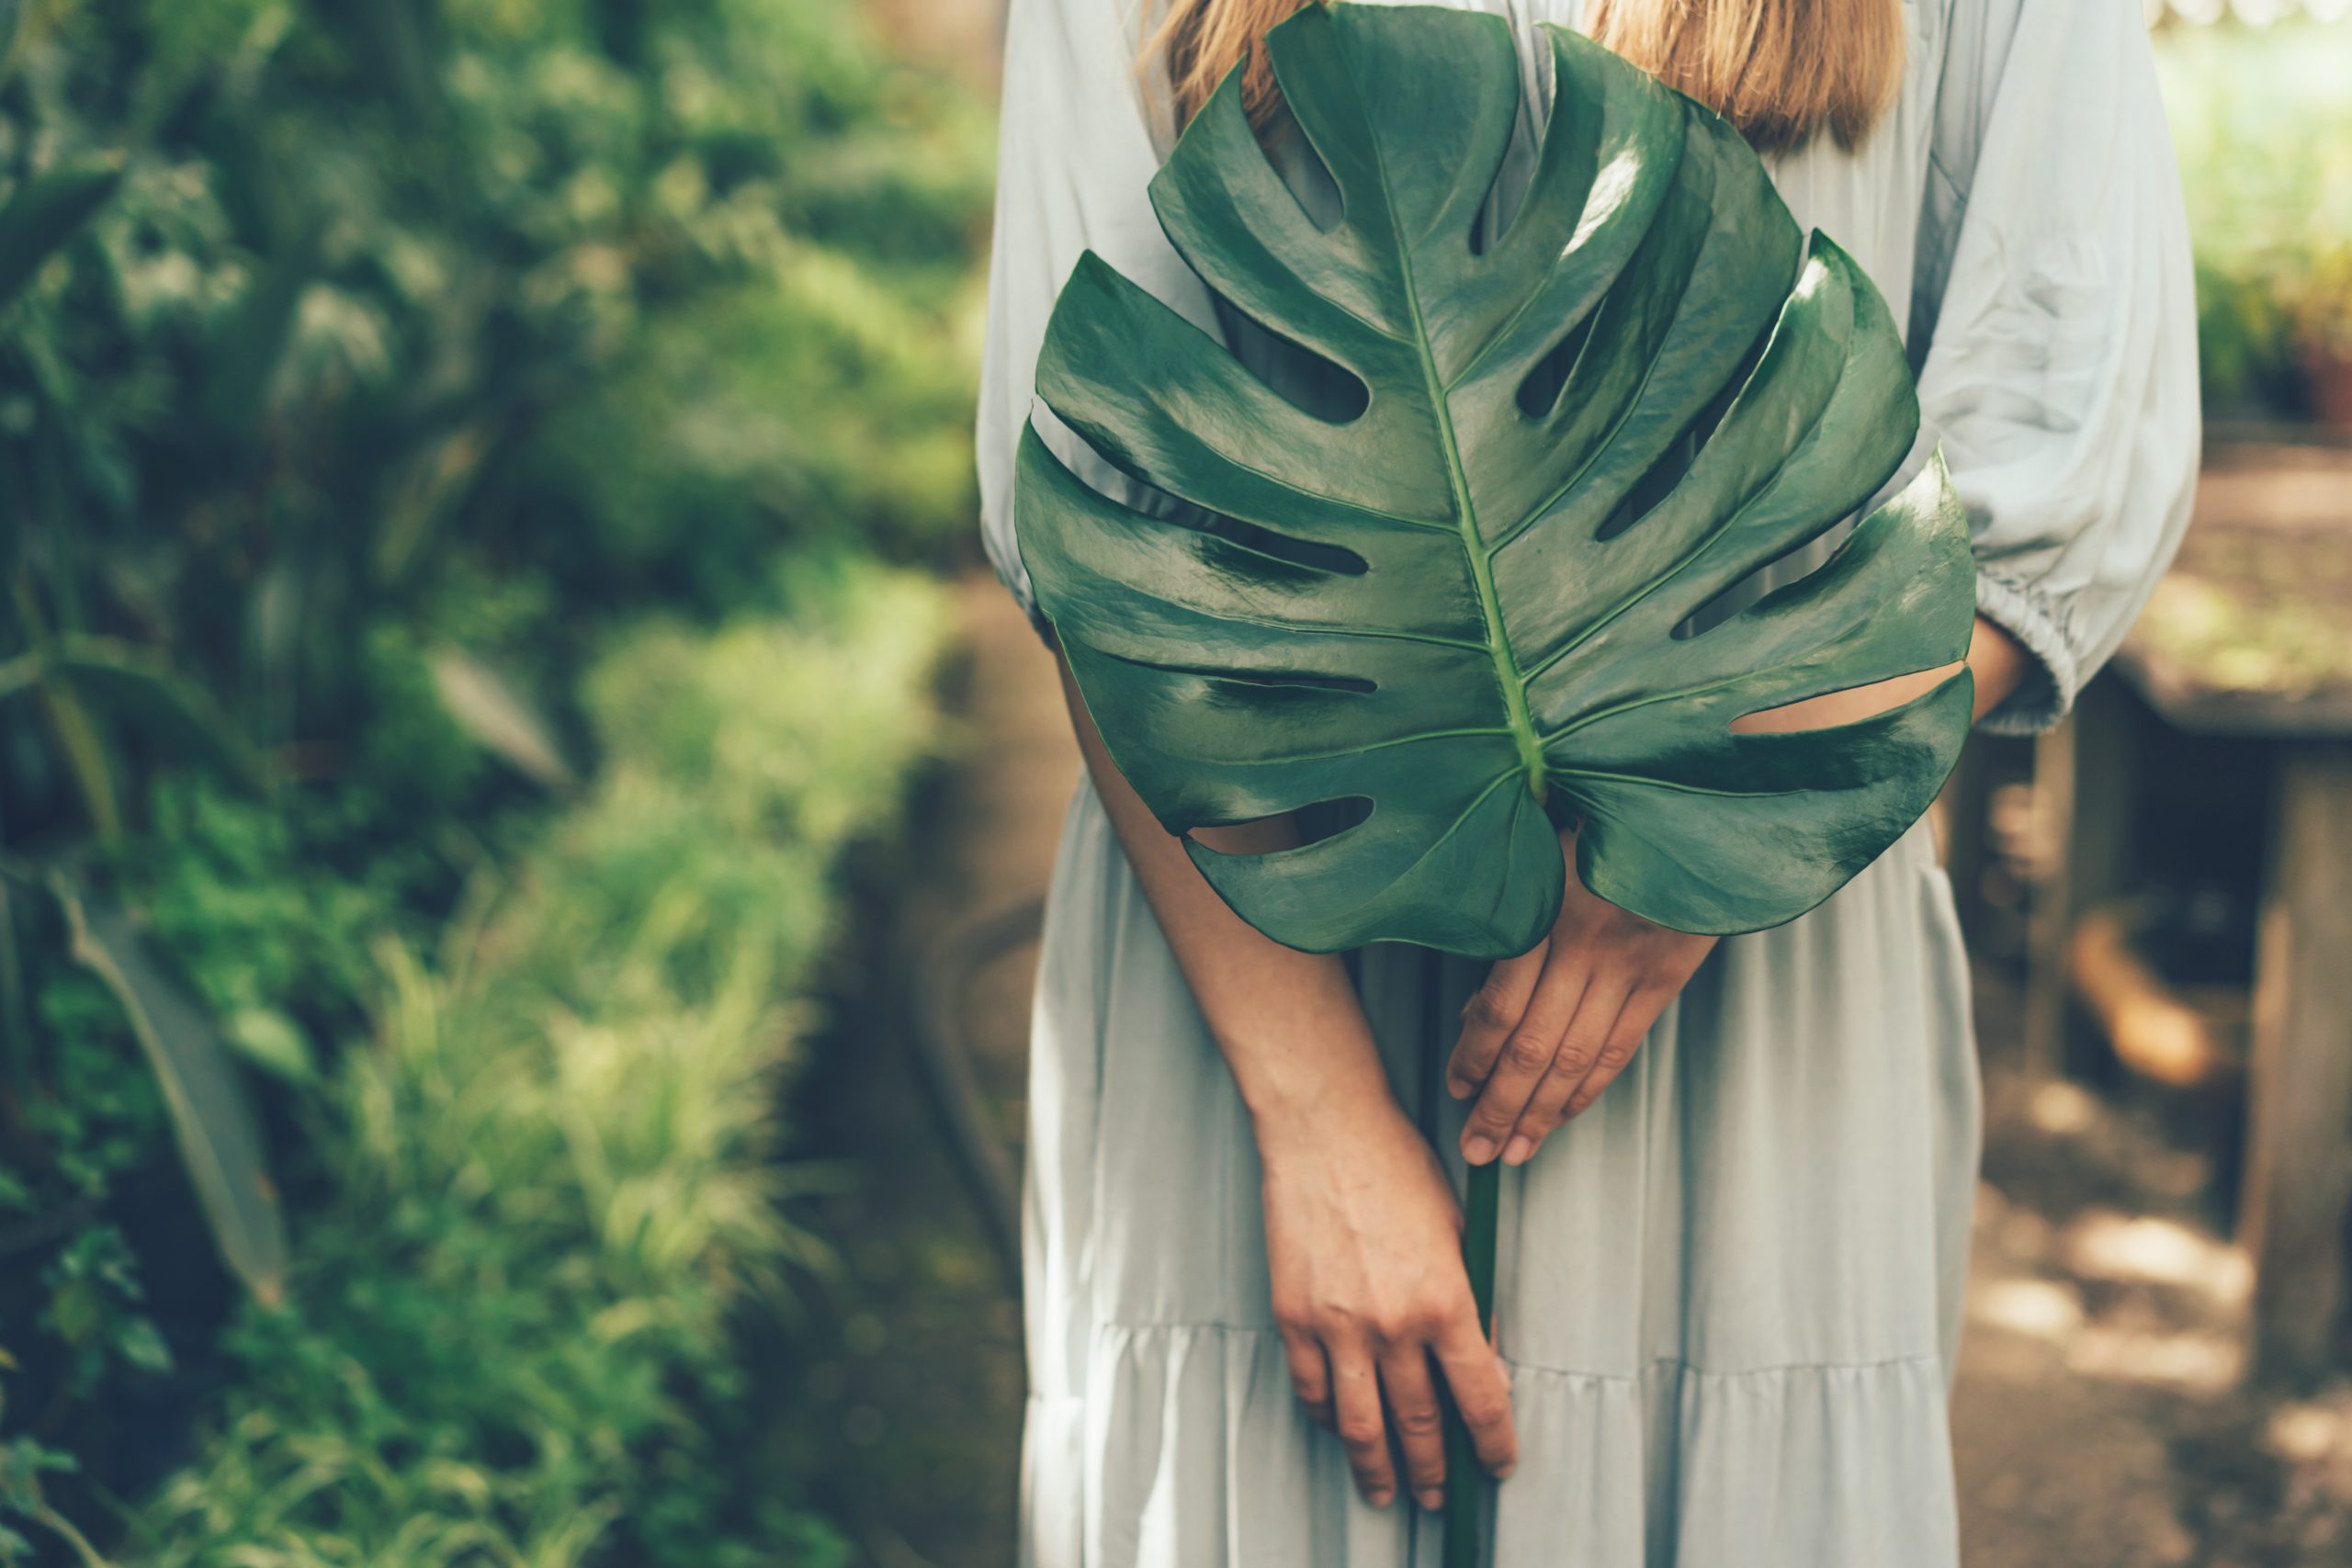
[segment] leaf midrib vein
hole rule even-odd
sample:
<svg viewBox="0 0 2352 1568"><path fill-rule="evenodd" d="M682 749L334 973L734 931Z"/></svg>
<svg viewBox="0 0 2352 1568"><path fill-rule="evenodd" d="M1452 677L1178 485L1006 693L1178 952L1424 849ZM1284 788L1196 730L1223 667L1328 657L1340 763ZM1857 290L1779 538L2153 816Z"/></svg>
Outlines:
<svg viewBox="0 0 2352 1568"><path fill-rule="evenodd" d="M1502 624L1490 557L1483 545L1454 431L1449 397L1435 362L1413 272L1410 245L1398 217L1380 139L1374 136L1372 146L1413 331L1413 345L1421 368L1454 497L1458 533L1471 570L1487 635L1487 645L1530 794L1541 804L1548 792L1548 768L1531 716L1524 682Z"/></svg>

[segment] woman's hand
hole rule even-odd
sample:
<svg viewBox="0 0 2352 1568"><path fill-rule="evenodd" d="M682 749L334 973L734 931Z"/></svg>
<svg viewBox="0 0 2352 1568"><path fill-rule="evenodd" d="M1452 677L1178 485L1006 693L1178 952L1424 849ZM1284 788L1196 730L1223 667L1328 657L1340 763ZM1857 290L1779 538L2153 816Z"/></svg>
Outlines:
<svg viewBox="0 0 2352 1568"><path fill-rule="evenodd" d="M1525 1162L1554 1130L1591 1104L1624 1067L1658 1015L1681 988L1717 940L1660 927L1602 900L1584 887L1577 873L1573 833L1561 834L1567 880L1561 910L1549 934L1527 953L1497 963L1463 1011L1464 1028L1448 1066L1448 1089L1458 1099L1479 1095L1461 1137L1464 1156L1475 1166L1500 1156L1510 1165Z"/></svg>
<svg viewBox="0 0 2352 1568"><path fill-rule="evenodd" d="M1443 1375L1485 1467L1498 1477L1510 1473L1517 1450L1506 1373L1480 1327L1461 1254L1461 1215L1449 1182L1423 1136L1385 1092L1376 1100L1282 1125L1259 1124L1273 1307L1296 1393L1317 1420L1342 1438L1357 1485L1368 1501L1385 1506L1397 1490L1392 1431L1408 1484L1422 1507L1442 1506L1445 1464L1442 1415L1435 1378Z"/></svg>

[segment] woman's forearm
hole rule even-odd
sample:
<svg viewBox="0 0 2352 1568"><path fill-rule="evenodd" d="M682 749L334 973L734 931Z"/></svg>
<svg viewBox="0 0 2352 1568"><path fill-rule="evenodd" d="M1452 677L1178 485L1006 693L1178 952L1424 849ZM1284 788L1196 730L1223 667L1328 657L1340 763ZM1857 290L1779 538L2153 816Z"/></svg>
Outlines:
<svg viewBox="0 0 2352 1568"><path fill-rule="evenodd" d="M1092 781L1183 975L1250 1111L1261 1156L1271 1304L1295 1392L1313 1419L1338 1434L1363 1495L1378 1507L1395 1499L1400 1476L1391 1445L1403 1452L1402 1478L1426 1508L1442 1505L1449 1464L1441 1384L1465 1423L1477 1461L1497 1476L1508 1474L1517 1454L1507 1372L1485 1332L1460 1247L1461 1211L1442 1167L1393 1096L1365 1015L1340 960L1283 948L1234 916L1114 766L1062 662L1065 696ZM1264 852L1296 839L1286 821L1194 833L1225 852Z"/></svg>
<svg viewBox="0 0 2352 1568"><path fill-rule="evenodd" d="M1258 1125L1260 1143L1310 1122L1394 1103L1377 1050L1352 986L1338 956L1306 954L1274 942L1238 918L1207 884L1178 839L1165 830L1115 766L1077 693L1067 661L1057 657L1064 694L1093 784L1179 965ZM1293 840L1287 823L1272 822L1235 829L1198 830L1195 836L1214 848L1239 853L1278 848Z"/></svg>
<svg viewBox="0 0 2352 1568"><path fill-rule="evenodd" d="M1974 679L1973 720L1980 721L2018 690L2031 669L2031 656L2009 632L1980 615L1975 621L1967 661Z"/></svg>

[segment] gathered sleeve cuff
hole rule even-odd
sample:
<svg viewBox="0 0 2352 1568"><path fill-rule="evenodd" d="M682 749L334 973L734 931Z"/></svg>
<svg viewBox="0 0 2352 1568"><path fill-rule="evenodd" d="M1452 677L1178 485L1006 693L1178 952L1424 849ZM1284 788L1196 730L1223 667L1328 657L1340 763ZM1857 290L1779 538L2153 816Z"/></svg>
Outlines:
<svg viewBox="0 0 2352 1568"><path fill-rule="evenodd" d="M1953 39L1940 94L1920 249L1913 333L1924 429L1940 443L1969 517L1979 573L1978 613L2010 633L2035 660L2032 674L1985 722L1993 731L2033 733L2063 718L2080 686L2112 653L2173 557L2190 513L2200 438L2193 283L2182 196L2138 0L1992 0Z"/></svg>

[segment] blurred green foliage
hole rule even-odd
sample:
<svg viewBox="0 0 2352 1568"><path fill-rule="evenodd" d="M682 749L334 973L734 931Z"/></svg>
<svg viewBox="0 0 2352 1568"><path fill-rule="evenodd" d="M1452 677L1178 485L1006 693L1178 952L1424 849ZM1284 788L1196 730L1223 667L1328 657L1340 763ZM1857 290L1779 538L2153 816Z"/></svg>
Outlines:
<svg viewBox="0 0 2352 1568"><path fill-rule="evenodd" d="M2301 381L2321 356L2352 361L2352 27L2294 19L2260 28L2233 25L2168 28L2158 35L2158 63L2188 204L2198 279L2200 354L2209 408L2220 412L2250 404L2295 411L2304 397Z"/></svg>
<svg viewBox="0 0 2352 1568"><path fill-rule="evenodd" d="M96 1548L191 1564L825 1561L824 1531L727 1465L727 1303L806 1247L775 1219L764 1084L787 1056L793 993L831 919L827 875L847 837L873 828L915 751L936 615L918 581L870 564L941 551L967 515L972 265L991 149L981 108L876 47L850 0L0 0L0 1563Z"/></svg>
<svg viewBox="0 0 2352 1568"><path fill-rule="evenodd" d="M372 1043L344 1056L317 1103L336 1195L299 1248L288 1308L248 1307L228 1340L242 1378L230 1393L220 1436L137 1519L138 1561L164 1566L628 1562L710 1568L842 1561L840 1543L792 1503L788 1479L748 1470L758 1413L743 1408L727 1314L746 1293L775 1295L788 1263L823 1266L817 1244L780 1217L793 1170L775 1164L775 1077L788 1062L799 993L830 931L827 873L844 842L883 821L935 722L921 694L940 620L938 589L910 574L848 563L804 580L783 619L760 615L711 633L656 624L620 639L590 673L587 701L609 765L514 873L448 931L432 962L388 941L380 956L389 985Z"/></svg>

